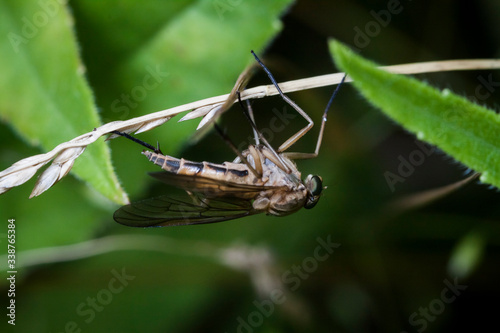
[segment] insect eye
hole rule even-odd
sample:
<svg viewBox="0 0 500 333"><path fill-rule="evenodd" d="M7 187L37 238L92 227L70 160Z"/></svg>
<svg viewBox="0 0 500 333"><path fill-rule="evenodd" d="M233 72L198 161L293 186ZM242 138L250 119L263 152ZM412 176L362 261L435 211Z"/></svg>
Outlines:
<svg viewBox="0 0 500 333"><path fill-rule="evenodd" d="M306 179L305 183L309 193L306 202L304 206L305 209L310 209L314 207L317 203L319 201L320 195L323 189L321 177L316 175L309 175Z"/></svg>
<svg viewBox="0 0 500 333"><path fill-rule="evenodd" d="M304 206L305 209L310 209L314 207L316 205L319 200L320 196L308 196L308 197Z"/></svg>
<svg viewBox="0 0 500 333"><path fill-rule="evenodd" d="M323 188L322 185L322 181L321 177L317 176L318 175L313 175L312 177L311 175L308 184L308 188L310 192L313 196L319 196L321 193Z"/></svg>

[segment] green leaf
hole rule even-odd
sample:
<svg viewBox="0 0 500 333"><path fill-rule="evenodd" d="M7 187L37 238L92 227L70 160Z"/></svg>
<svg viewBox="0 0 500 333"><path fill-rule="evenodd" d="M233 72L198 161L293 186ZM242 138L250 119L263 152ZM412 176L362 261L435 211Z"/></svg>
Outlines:
<svg viewBox="0 0 500 333"><path fill-rule="evenodd" d="M219 1L156 1L145 4L129 0L112 0L105 2L75 1L70 3L77 33L73 33L72 20L65 7L59 6L57 1L37 1L9 2L0 0L0 30L7 38L0 40L0 112L5 123L32 145L39 145L46 150L82 134L99 125L93 93L104 117L110 120L121 120L206 97L229 92L239 74L252 59L250 49L261 50L281 27L278 16L292 1L284 0L267 3L230 2L232 6L220 12ZM18 231L23 235L21 249L67 244L87 239L92 236L98 224L114 225L111 213L116 207L67 176L53 189L32 200L27 199L35 179L0 196L0 210L3 220L14 218L19 222ZM147 183L147 168L157 168L140 155L141 148L126 139L111 141L118 171L122 173L127 189L136 190ZM107 146L102 141L93 144L76 160L74 170L79 170L78 176L96 186L106 185L101 179L109 165ZM144 87L144 77L157 67L168 69L171 77L183 78L183 85L165 80L156 86L144 99L132 101L138 105L127 109L125 113L115 113L111 102L118 100L121 107L128 106L121 98L123 93L133 96L138 87ZM12 132L0 123L0 163L2 169L21 159L38 153L38 151L13 139ZM192 133L198 121L178 124L173 120L150 135L162 144L164 151L175 149ZM191 58L182 56L173 48L183 44L188 52L197 52L201 41L206 41L207 53L195 65ZM78 57L75 35L79 38L79 46L93 92L89 90L82 74L83 66Z"/></svg>
<svg viewBox="0 0 500 333"><path fill-rule="evenodd" d="M72 139L100 125L92 94L84 77L84 66L80 63L77 46L72 27L72 18L65 6L56 1L42 2L32 0L19 2L0 1L0 34L5 37L0 40L0 52L2 59L0 63L0 113L2 120L14 128L21 137L32 145L39 145L46 152L59 144ZM76 162L72 171L76 176L89 183L106 197L114 202L123 203L127 201L127 197L122 190L112 169L109 150L102 140L90 146Z"/></svg>
<svg viewBox="0 0 500 333"><path fill-rule="evenodd" d="M130 92L131 97L139 103L138 113L147 113L191 102L195 100L228 93L233 86L239 74L251 63L255 61L251 55L250 50L261 51L282 26L277 16L289 5L290 0L284 0L269 2L254 2L244 1L231 3L224 1L210 1L194 2L176 17L168 22L141 48L122 63L117 70L117 82L121 83L123 91ZM169 131L163 131L159 139L169 144L182 142L193 132L181 132L182 126L169 126ZM194 127L196 120L189 125Z"/></svg>
<svg viewBox="0 0 500 333"><path fill-rule="evenodd" d="M121 84L121 91L129 92L132 100L138 104L137 113L148 113L205 98L226 93L232 88L239 74L254 60L250 53L250 49L261 50L282 26L277 17L290 2L289 0L281 0L272 2L237 2L232 7L226 2L202 1L194 2L176 17L168 21L140 48L117 67L115 80ZM171 135L165 135L162 139L172 142L180 141L175 135L176 128L171 128ZM123 102L111 107L123 106Z"/></svg>
<svg viewBox="0 0 500 333"><path fill-rule="evenodd" d="M468 167L482 174L480 180L500 188L500 172L498 168L500 161L500 150L498 146L498 133L500 133L500 116L493 111L472 103L466 99L456 95L447 90L440 91L413 78L392 74L376 68L376 64L362 58L338 42L332 41L329 46L334 59L339 68L347 73L354 80L353 84L371 103L379 108L388 116L399 123L408 130L416 134L418 138L435 145Z"/></svg>
<svg viewBox="0 0 500 333"><path fill-rule="evenodd" d="M252 49L260 53L273 37L281 28L279 17L292 1L288 0L271 1L178 1L174 2L158 1L148 5L147 11L137 1L123 0L104 2L75 2L74 8L77 28L81 33L83 56L89 67L89 78L102 111L104 122L127 119L229 92L240 74L250 62L255 61L250 53ZM141 148L125 140L115 139L112 144L117 171L127 191L135 194L147 184L145 173L148 163L140 154ZM179 123L174 119L157 129L140 135L140 139L154 144L159 141L164 153L177 154L180 148L195 131L198 120ZM116 27L124 25L125 33Z"/></svg>

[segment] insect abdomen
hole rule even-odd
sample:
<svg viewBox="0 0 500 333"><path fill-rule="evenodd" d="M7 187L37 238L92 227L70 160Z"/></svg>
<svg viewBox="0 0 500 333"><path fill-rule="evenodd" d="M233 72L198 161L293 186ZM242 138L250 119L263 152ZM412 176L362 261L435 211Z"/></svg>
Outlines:
<svg viewBox="0 0 500 333"><path fill-rule="evenodd" d="M245 183L249 173L244 165L238 165L238 168L232 162L230 167L224 164L215 164L207 162L195 162L177 158L148 151L144 151L143 154L152 162L157 165L161 166L163 170L182 175L206 177L212 179L230 181L235 181L239 183Z"/></svg>
<svg viewBox="0 0 500 333"><path fill-rule="evenodd" d="M155 164L160 166L165 170L173 173L177 173L180 167L180 163L181 161L179 159L168 156L166 156L148 151L143 151L142 154L144 154L149 160Z"/></svg>

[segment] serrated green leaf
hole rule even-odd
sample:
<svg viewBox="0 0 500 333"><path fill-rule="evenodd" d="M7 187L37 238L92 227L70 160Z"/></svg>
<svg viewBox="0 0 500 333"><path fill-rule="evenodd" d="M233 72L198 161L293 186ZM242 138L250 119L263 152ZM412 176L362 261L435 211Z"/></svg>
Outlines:
<svg viewBox="0 0 500 333"><path fill-rule="evenodd" d="M56 1L32 1L19 2L7 1L0 1L0 34L5 37L0 40L0 88L0 113L3 121L12 126L19 135L33 145L40 145L46 152L61 143L70 140L99 126L100 122L93 101L93 97L84 77L84 68L80 62L76 42L72 27L72 18L65 6ZM76 176L89 183L106 197L115 202L122 203L126 202L127 198L120 186L112 169L109 151L106 145L101 141L92 145L76 162L72 170Z"/></svg>
<svg viewBox="0 0 500 333"><path fill-rule="evenodd" d="M357 55L345 46L336 41L331 41L329 47L336 64L354 80L353 85L373 104L382 110L385 114L399 123L408 130L416 134L418 138L435 145L468 167L482 174L480 180L500 188L500 174L498 167L500 160L500 150L498 144L498 133L500 133L500 116L493 111L477 105L462 97L456 95L447 90L440 91L413 78L392 74L376 68L375 64Z"/></svg>

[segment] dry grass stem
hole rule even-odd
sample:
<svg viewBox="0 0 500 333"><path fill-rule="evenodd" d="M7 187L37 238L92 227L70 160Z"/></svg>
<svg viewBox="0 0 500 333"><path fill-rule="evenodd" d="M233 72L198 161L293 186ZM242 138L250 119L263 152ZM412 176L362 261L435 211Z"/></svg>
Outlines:
<svg viewBox="0 0 500 333"><path fill-rule="evenodd" d="M193 110L178 121L183 121L203 117L199 125L198 129L208 126L230 107L236 100L236 92L241 90L247 83L250 69L246 69L239 77L235 86L230 94L213 97L194 102L124 121L116 121L105 124L72 140L56 146L52 151L26 158L15 163L0 173L0 194L5 192L28 181L40 168L52 161L51 165L42 172L31 194L30 198L41 194L66 175L71 169L76 158L82 154L87 146L101 137L115 131L130 133L138 133L150 130L163 124L175 116L183 112ZM401 74L413 74L445 71L491 69L500 68L500 60L479 60L455 60L408 64L382 67L384 69L391 72ZM303 79L279 83L281 90L286 93L334 85L340 82L344 74L336 73ZM274 85L264 85L244 90L240 93L242 100L262 98L279 94ZM107 139L113 139L118 135L111 134ZM347 77L346 82L351 81Z"/></svg>

